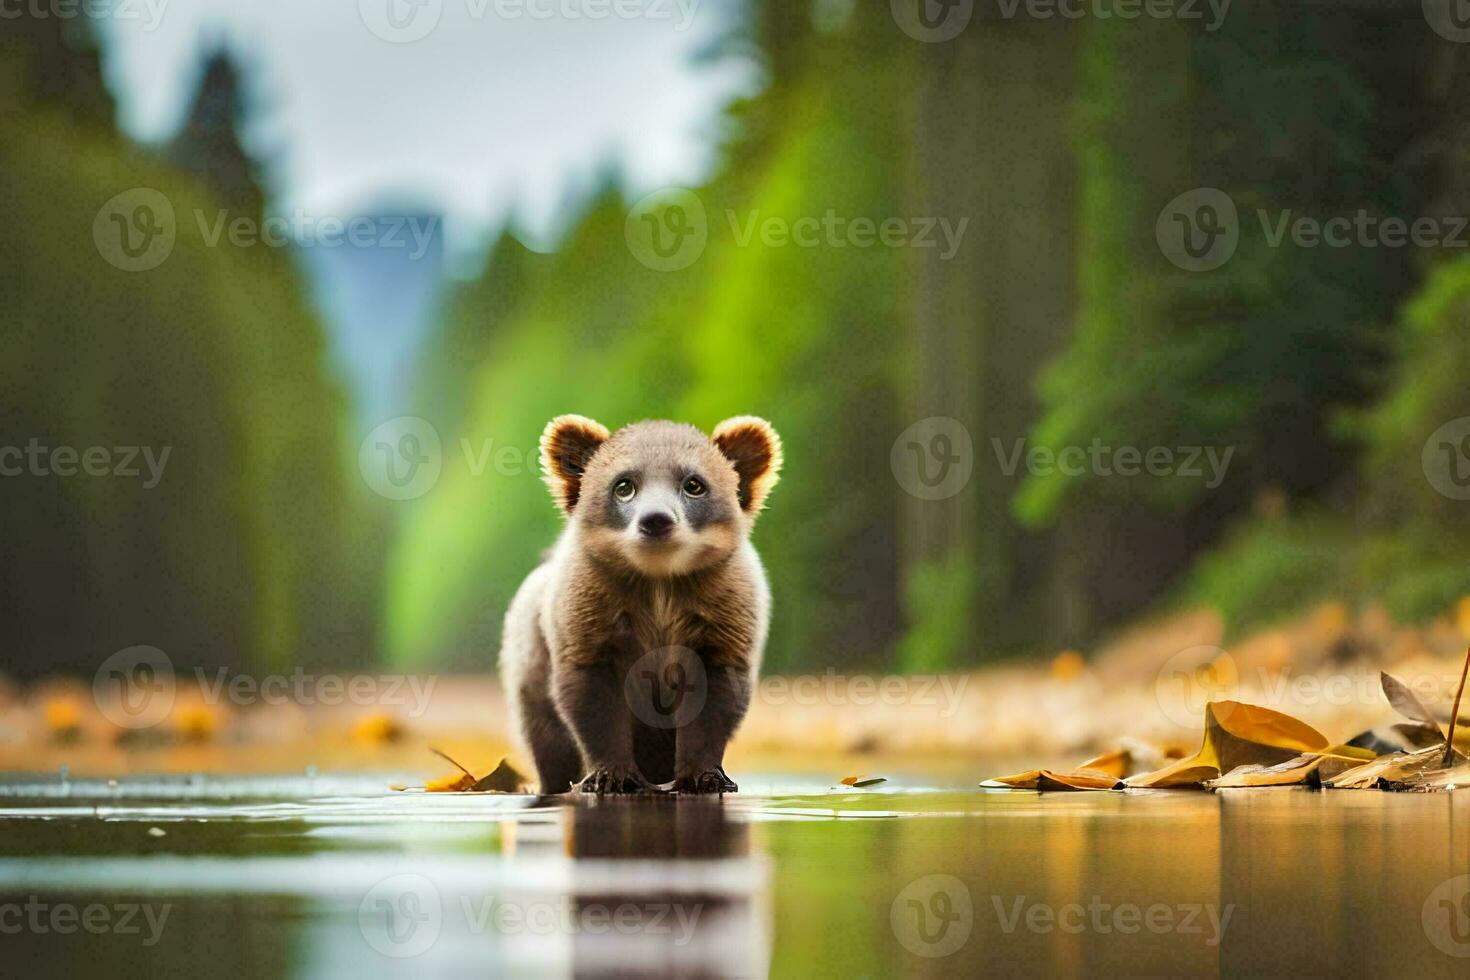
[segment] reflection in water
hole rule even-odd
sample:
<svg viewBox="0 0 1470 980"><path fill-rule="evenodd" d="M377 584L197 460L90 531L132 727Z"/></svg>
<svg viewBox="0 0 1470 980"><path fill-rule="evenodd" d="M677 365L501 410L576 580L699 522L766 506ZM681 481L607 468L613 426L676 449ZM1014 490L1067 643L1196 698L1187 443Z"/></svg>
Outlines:
<svg viewBox="0 0 1470 980"><path fill-rule="evenodd" d="M930 976L1040 974L1314 975L1365 972L1426 978L1463 976L1470 963L1470 796L1259 790L1054 794L939 791L888 785L882 793L772 786L772 793L711 799L550 799L471 795L376 795L321 779L256 794L203 785L197 795L135 784L54 792L0 783L0 943L9 972L104 974L364 977L407 966L416 975ZM134 906L141 931L87 930L74 923L89 906ZM29 904L43 906L43 918L11 928ZM146 944L148 909L162 925ZM73 919L44 918L68 908Z"/></svg>
<svg viewBox="0 0 1470 980"><path fill-rule="evenodd" d="M612 888L592 883L580 888L574 870L573 893L582 924L612 921L613 929L580 928L572 937L574 971L579 975L656 972L700 976L764 976L769 970L769 929L764 887L715 887L723 877L728 884L761 882L765 871L752 855L749 824L735 821L719 799L604 799L563 810L566 852L580 868L588 861L612 860L646 867L651 862L707 871L679 878L664 877L661 885L646 890L620 884Z"/></svg>

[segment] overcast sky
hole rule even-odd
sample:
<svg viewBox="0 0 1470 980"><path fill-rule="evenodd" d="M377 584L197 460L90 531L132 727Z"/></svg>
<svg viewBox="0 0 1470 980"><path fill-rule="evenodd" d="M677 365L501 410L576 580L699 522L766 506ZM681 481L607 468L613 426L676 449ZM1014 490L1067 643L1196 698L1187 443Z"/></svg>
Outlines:
<svg viewBox="0 0 1470 980"><path fill-rule="evenodd" d="M692 57L719 32L737 0L248 0L128 0L107 23L106 72L119 98L120 126L146 143L172 136L193 94L202 39L223 35L255 69L261 117L246 145L274 149L273 202L278 210L306 209L309 214L350 215L388 201L405 200L445 210L450 248L456 250L513 210L530 232L542 237L597 170L615 162L634 192L700 181L712 166L717 117L728 100L758 83L753 68L738 63L692 64Z"/></svg>

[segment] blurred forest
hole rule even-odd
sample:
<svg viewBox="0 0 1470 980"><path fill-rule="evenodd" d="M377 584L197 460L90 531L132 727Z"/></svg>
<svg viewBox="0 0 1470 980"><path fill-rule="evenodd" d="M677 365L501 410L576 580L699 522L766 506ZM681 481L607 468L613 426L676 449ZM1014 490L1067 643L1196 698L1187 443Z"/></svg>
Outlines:
<svg viewBox="0 0 1470 980"><path fill-rule="evenodd" d="M529 250L508 227L490 247L481 275L452 285L404 413L429 418L444 440L443 476L423 498L395 503L370 494L355 466L363 429L333 368L300 265L286 250L211 248L183 235L167 263L140 275L100 262L90 234L98 207L126 188L155 187L184 211L267 208L265 161L250 161L236 139L250 103L228 56L214 56L188 123L172 146L139 148L117 134L95 47L77 21L21 20L0 36L1 445L172 445L168 476L152 491L126 480L1 479L1 629L12 671L85 670L130 643L156 644L182 663L490 669L506 602L559 525L536 474L474 473L458 441L531 449L547 418L573 410L614 426L661 415L709 427L730 414L771 418L787 444L786 474L756 532L777 601L767 668L939 670L1093 644L1123 624L1176 607L1214 606L1234 631L1294 613L1318 598L1380 603L1406 621L1433 616L1470 589L1464 504L1435 491L1420 462L1429 433L1470 410L1459 367L1470 364L1470 260L1463 248L1269 247L1253 215L1470 215L1470 49L1428 29L1417 0L1329 9L1316 3L1237 3L1216 32L1184 20L1012 20L981 15L953 41L921 44L896 28L887 4L765 1L705 57L755 59L766 78L759 94L729 108L720 169L695 192L709 216L709 245L690 267L669 273L641 265L624 240L630 199L615 171L549 255ZM960 250L740 246L724 215L931 217L970 221ZM997 457L1021 438L1040 446L1235 447L1222 484L1183 478L1006 474ZM934 502L907 495L890 470L890 448L901 431L929 415L958 418L974 440L974 475L962 493ZM1208 273L1173 266L1154 239L1161 209L1196 186L1228 192L1247 228L1231 261Z"/></svg>

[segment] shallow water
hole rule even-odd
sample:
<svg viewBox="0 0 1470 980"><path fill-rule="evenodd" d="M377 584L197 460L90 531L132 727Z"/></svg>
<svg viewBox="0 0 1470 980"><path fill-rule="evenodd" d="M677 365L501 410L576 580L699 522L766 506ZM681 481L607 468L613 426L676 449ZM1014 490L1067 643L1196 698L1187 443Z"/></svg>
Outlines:
<svg viewBox="0 0 1470 980"><path fill-rule="evenodd" d="M695 975L1288 974L1465 975L1470 967L1470 793L1423 795L1292 790L1040 794L894 781L860 792L807 779L742 775L743 792L723 799L608 799L575 805L520 796L393 793L383 777L179 778L100 781L18 776L0 780L0 942L9 975L367 976L408 967L417 975L557 975L669 971Z"/></svg>

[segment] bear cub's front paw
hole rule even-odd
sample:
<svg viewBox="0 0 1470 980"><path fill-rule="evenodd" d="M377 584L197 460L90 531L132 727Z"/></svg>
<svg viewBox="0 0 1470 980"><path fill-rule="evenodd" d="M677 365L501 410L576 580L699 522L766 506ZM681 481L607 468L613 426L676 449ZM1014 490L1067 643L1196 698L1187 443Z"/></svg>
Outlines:
<svg viewBox="0 0 1470 980"><path fill-rule="evenodd" d="M738 786L719 767L676 778L673 784L674 791L679 793L700 794L734 793L738 791Z"/></svg>
<svg viewBox="0 0 1470 980"><path fill-rule="evenodd" d="M577 787L581 792L599 795L620 794L655 793L662 792L642 776L635 767L607 766L594 769L585 776Z"/></svg>

